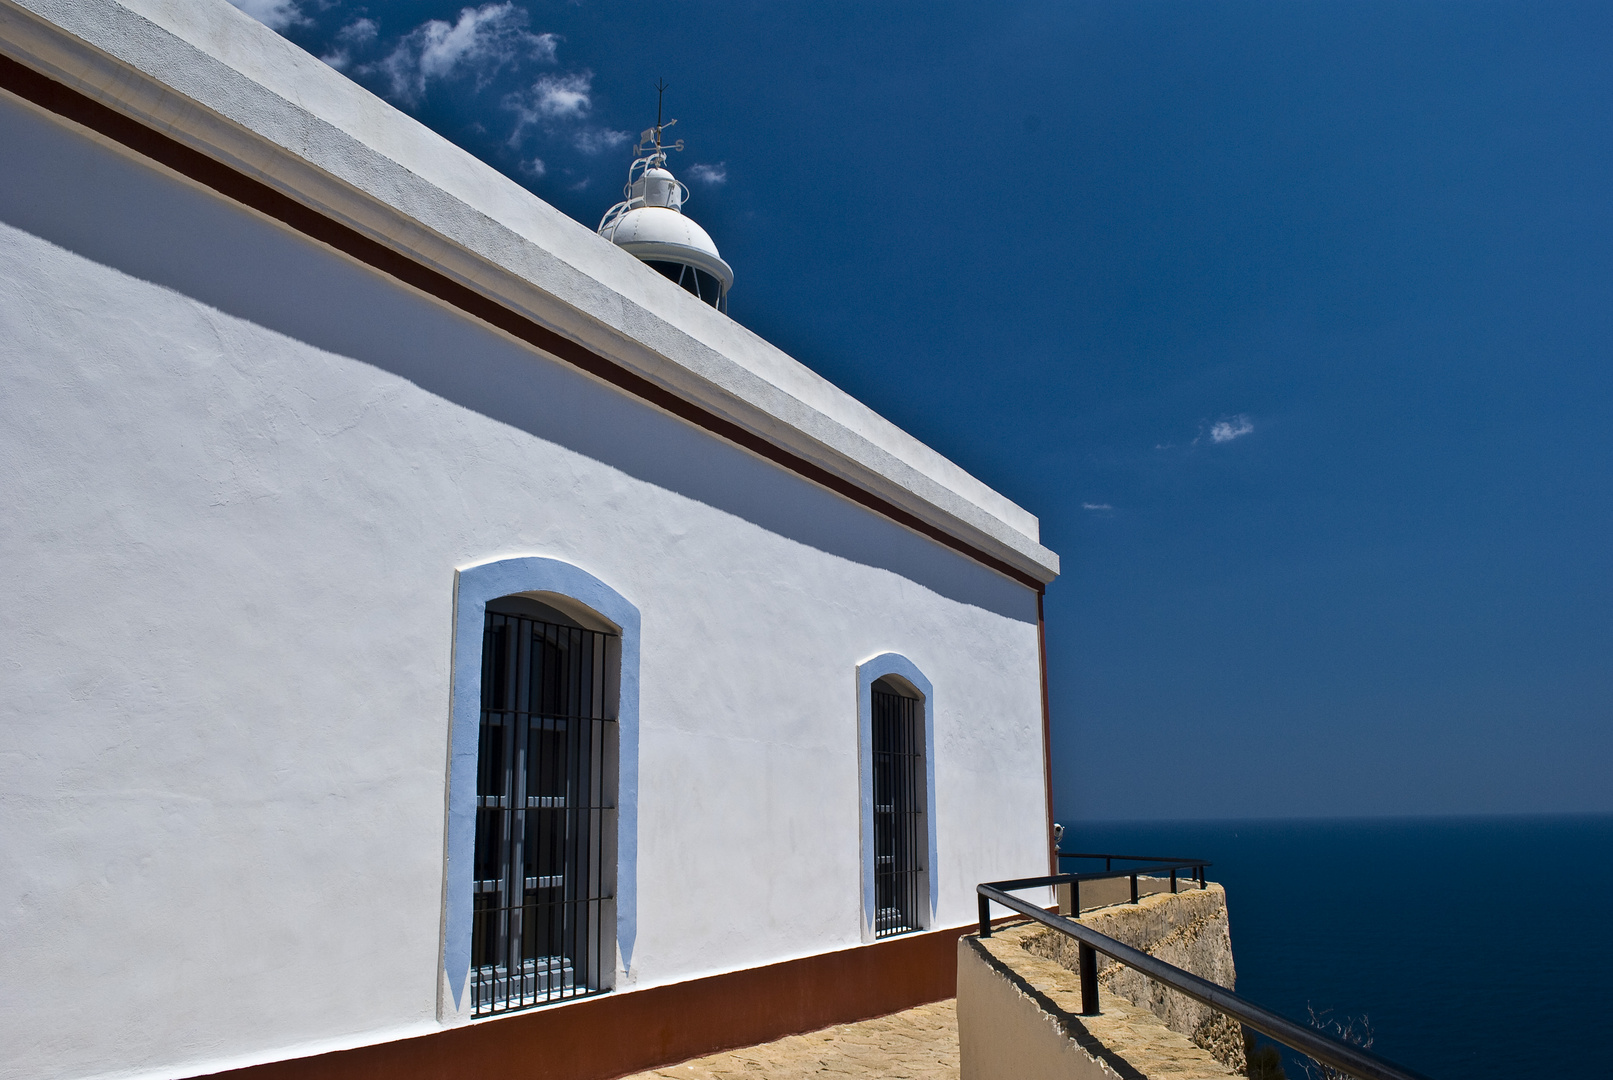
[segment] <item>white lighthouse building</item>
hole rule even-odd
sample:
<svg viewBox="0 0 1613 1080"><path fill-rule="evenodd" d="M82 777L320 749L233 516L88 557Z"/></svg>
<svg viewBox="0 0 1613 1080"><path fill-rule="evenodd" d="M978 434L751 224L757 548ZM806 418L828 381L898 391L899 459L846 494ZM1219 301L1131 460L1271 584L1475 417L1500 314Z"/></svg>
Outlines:
<svg viewBox="0 0 1613 1080"><path fill-rule="evenodd" d="M57 1080L106 1077L371 1078L493 1076L599 1080L952 995L957 937L975 919L975 883L1042 872L1051 858L1040 597L1059 569L1030 514L727 316L732 271L685 209L658 124L599 231L577 222L220 0L0 0L0 824L0 1079Z"/></svg>

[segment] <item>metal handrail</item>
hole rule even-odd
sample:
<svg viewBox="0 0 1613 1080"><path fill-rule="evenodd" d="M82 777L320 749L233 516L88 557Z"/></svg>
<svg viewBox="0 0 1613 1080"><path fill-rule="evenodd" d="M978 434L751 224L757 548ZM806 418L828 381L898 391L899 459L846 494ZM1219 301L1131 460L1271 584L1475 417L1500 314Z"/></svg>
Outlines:
<svg viewBox="0 0 1613 1080"><path fill-rule="evenodd" d="M979 908L979 935L991 937L990 905L993 901L1077 940L1083 1015L1099 1015L1095 953L1100 952L1160 983L1225 1014L1251 1028L1324 1064L1361 1080L1430 1080L1423 1075L1400 1067L1356 1045L1345 1042L1263 1008L1214 983L1158 959L1063 916L1053 914L1005 890L1057 885L1070 874L978 884L977 889Z"/></svg>
<svg viewBox="0 0 1613 1080"><path fill-rule="evenodd" d="M1198 860L1184 857L1166 856L1145 856L1104 853L1072 853L1059 851L1055 853L1059 859L1106 859L1106 869L1111 869L1113 860L1140 862L1171 862L1194 865L1211 865Z"/></svg>
<svg viewBox="0 0 1613 1080"><path fill-rule="evenodd" d="M1018 880L1032 884L1021 884L1017 882L993 883L1004 887L1019 888L1075 883L1075 882L1145 876L1153 874L1184 869L1200 870L1214 864L1195 860L1190 862L1177 862L1128 868L1120 870L1050 875ZM1189 878L1196 883L1200 882L1199 877L1197 872Z"/></svg>
<svg viewBox="0 0 1613 1080"><path fill-rule="evenodd" d="M1192 870L1191 880L1196 881L1200 889L1206 888L1205 869L1214 864L1202 859L1136 856L1101 854L1079 854L1056 852L1059 858L1106 859L1106 870L1082 873L1053 875L1049 877L1022 880L1044 885L1071 884L1072 892L1071 910L1077 913L1081 910L1080 899L1080 883L1085 881L1108 880L1125 877L1130 878L1130 903L1139 903L1139 877L1155 873L1169 873L1170 890L1174 895L1178 890L1178 870ZM1136 862L1151 862L1157 865L1132 866L1116 870L1111 869L1113 860ZM996 887L1009 889L1033 886L1017 882L998 882Z"/></svg>

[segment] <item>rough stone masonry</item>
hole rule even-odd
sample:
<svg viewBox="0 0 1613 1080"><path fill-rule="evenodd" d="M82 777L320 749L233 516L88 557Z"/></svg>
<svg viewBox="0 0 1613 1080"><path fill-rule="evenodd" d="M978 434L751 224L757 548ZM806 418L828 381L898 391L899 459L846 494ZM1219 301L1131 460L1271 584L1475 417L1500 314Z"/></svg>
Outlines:
<svg viewBox="0 0 1613 1080"><path fill-rule="evenodd" d="M1229 989L1235 988L1235 973L1225 892L1223 886L1211 882L1204 890L1190 885L1177 894L1159 893L1142 897L1137 905L1126 903L1080 913L1080 922L1099 932ZM1146 978L1140 973L1099 954L1099 978L1101 987L1139 1006L1148 1008L1171 1029L1185 1035L1240 1075L1246 1068L1240 1025L1227 1016ZM1077 942L1051 929L1027 937L1022 945L1027 951L1054 961L1072 971L1078 971Z"/></svg>

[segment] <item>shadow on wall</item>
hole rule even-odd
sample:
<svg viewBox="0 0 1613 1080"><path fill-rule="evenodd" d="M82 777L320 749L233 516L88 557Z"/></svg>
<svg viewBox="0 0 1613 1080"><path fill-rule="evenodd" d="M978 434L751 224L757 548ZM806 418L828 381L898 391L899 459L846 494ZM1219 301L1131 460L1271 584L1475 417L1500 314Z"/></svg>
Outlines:
<svg viewBox="0 0 1613 1080"><path fill-rule="evenodd" d="M78 255L322 350L359 361L403 378L433 395L829 554L892 571L949 598L1023 622L1035 622L1035 593L952 551L692 426L508 341L494 332L251 212L92 142L13 102L0 102L0 143L9 148L0 171L0 220Z"/></svg>

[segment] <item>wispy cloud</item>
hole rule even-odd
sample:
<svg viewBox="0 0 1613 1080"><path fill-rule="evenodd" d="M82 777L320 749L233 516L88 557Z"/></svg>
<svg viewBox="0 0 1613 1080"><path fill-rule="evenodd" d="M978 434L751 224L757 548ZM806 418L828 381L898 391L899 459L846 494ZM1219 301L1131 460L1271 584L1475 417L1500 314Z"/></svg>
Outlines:
<svg viewBox="0 0 1613 1080"><path fill-rule="evenodd" d="M562 75L544 75L533 84L528 100L530 107L538 117L551 120L578 119L586 115L591 107L591 94L592 72L585 72Z"/></svg>
<svg viewBox="0 0 1613 1080"><path fill-rule="evenodd" d="M344 71L352 63L352 50L364 48L374 42L379 33L379 24L373 19L360 17L340 28L335 35L335 47L321 57L321 60L339 71Z"/></svg>
<svg viewBox="0 0 1613 1080"><path fill-rule="evenodd" d="M688 172L692 179L706 184L720 185L726 182L727 178L726 162L721 162L714 165L702 163L694 164Z"/></svg>
<svg viewBox="0 0 1613 1080"><path fill-rule="evenodd" d="M364 45L375 40L379 32L379 24L376 20L365 17L360 17L345 25L338 30L336 38L339 42L356 45Z"/></svg>
<svg viewBox="0 0 1613 1080"><path fill-rule="evenodd" d="M300 42L311 36L320 40L314 50L326 64L365 83L398 105L415 110L430 96L478 94L478 100L457 102L465 118L459 129L505 143L492 154L513 177L581 190L591 184L598 159L632 144L635 133L603 123L595 114L608 111L596 92L594 72L558 62L563 37L534 29L526 0L460 0L446 17L398 21L391 7L349 5L337 0L230 0L245 12L279 31L297 30ZM693 174L703 184L722 184L726 179L726 163L697 166ZM503 107L488 109L486 98ZM509 123L502 132L487 129Z"/></svg>
<svg viewBox="0 0 1613 1080"><path fill-rule="evenodd" d="M391 96L408 103L417 103L424 95L430 81L447 79L463 71L474 71L479 85L484 85L503 68L525 61L554 62L559 38L553 33L534 33L527 29L529 15L511 1L464 8L454 23L432 18L406 34L386 57L369 68L387 77Z"/></svg>
<svg viewBox="0 0 1613 1080"><path fill-rule="evenodd" d="M1226 443L1253 432L1255 428L1246 413L1235 416L1224 418L1214 423L1209 430L1209 437L1212 443Z"/></svg>
<svg viewBox="0 0 1613 1080"><path fill-rule="evenodd" d="M563 124L579 122L586 117L592 106L592 72L585 71L569 74L547 74L539 78L527 89L508 95L504 102L505 107L515 112L517 121L508 141L512 147L519 146L528 129L535 126L552 131Z"/></svg>
<svg viewBox="0 0 1613 1080"><path fill-rule="evenodd" d="M573 142L577 149L588 155L596 155L604 151L618 148L624 145L632 139L634 133L603 128L584 128L573 135Z"/></svg>
<svg viewBox="0 0 1613 1080"><path fill-rule="evenodd" d="M1082 508L1089 511L1112 511L1112 505L1105 503L1082 502Z"/></svg>
<svg viewBox="0 0 1613 1080"><path fill-rule="evenodd" d="M296 0L229 0L233 5L256 20L273 30L280 32L309 21L302 12Z"/></svg>

